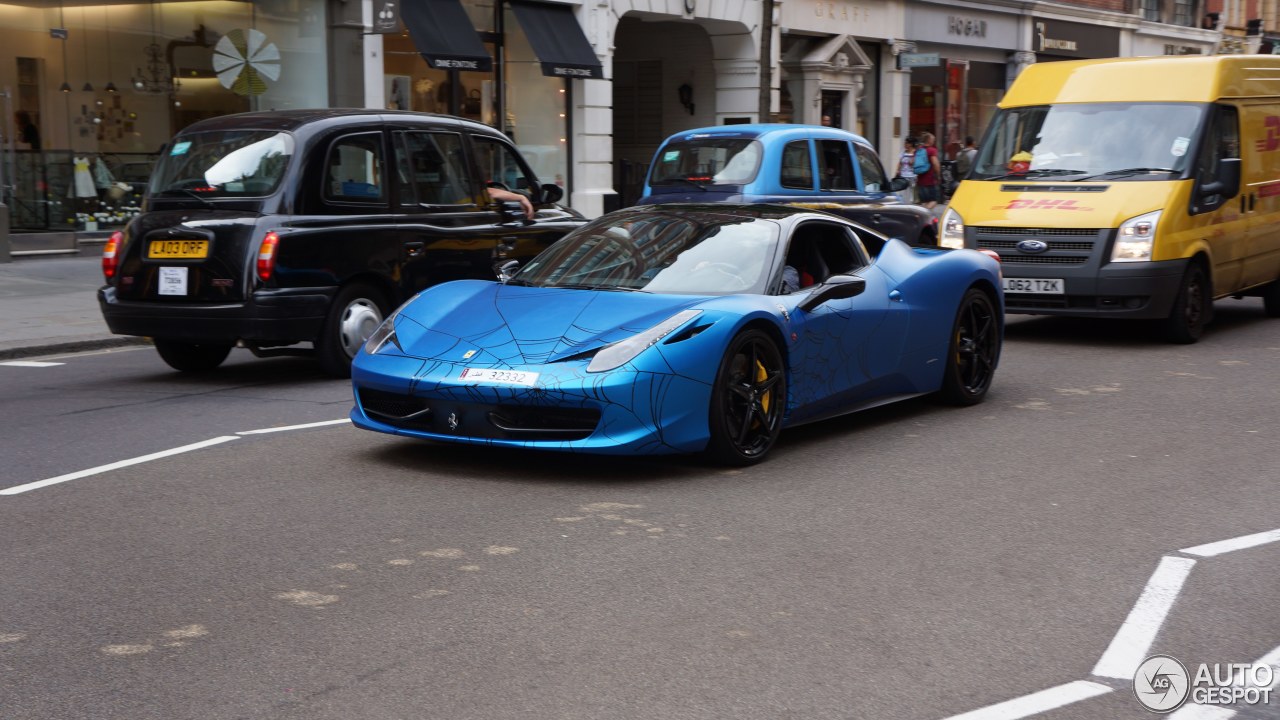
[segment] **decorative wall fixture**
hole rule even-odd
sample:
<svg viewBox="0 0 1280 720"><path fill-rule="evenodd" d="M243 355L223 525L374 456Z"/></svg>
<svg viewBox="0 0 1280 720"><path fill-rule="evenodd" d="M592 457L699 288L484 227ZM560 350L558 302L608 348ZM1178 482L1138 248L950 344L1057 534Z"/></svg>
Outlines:
<svg viewBox="0 0 1280 720"><path fill-rule="evenodd" d="M267 91L266 80L277 81L281 72L281 55L276 45L268 41L266 34L254 29L233 29L217 42L211 62L221 84L239 95L259 95Z"/></svg>

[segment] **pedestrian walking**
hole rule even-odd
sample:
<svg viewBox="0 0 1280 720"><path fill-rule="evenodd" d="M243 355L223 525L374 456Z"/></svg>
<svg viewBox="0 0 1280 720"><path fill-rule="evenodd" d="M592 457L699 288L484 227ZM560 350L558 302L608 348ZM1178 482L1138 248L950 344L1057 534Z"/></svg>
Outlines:
<svg viewBox="0 0 1280 720"><path fill-rule="evenodd" d="M941 194L939 185L941 173L940 163L935 145L936 139L932 133L924 132L919 136L920 142L928 158L928 170L918 175L917 182L917 195L920 205L928 209L933 209L941 199Z"/></svg>

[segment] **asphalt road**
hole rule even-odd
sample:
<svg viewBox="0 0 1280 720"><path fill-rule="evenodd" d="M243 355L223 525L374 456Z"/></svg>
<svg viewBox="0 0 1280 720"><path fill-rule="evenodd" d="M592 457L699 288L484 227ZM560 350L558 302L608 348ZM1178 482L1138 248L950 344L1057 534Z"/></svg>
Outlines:
<svg viewBox="0 0 1280 720"><path fill-rule="evenodd" d="M1221 302L1212 331L1196 346L1166 346L1143 327L1036 318L1014 319L993 391L984 405L958 410L919 400L785 432L768 463L731 471L686 458L610 460L444 446L374 435L341 423L267 433L241 433L342 419L351 405L348 384L323 378L306 359L257 360L238 350L219 374L196 378L173 374L148 348L69 356L48 367L0 366L1 490L211 439L234 440L0 497L0 719L433 718L495 720L510 718L942 718L1084 680L1110 692L1043 714L1050 718L1146 718L1128 683L1091 674L1165 556L1190 564L1186 548L1280 528L1275 499L1280 322L1264 318L1259 301ZM1196 559L1150 649L1191 662L1251 662L1279 646L1280 542ZM1239 709L1241 717L1280 717L1280 699L1268 708Z"/></svg>

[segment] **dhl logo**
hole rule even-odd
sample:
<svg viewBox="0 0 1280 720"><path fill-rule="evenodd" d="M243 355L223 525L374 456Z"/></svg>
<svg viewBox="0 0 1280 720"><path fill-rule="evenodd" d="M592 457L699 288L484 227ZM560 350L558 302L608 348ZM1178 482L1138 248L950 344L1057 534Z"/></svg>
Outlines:
<svg viewBox="0 0 1280 720"><path fill-rule="evenodd" d="M1019 199L1010 201L1007 205L992 206L992 210L1056 210L1079 211L1092 211L1094 208L1079 206L1074 199L1042 199L1036 200Z"/></svg>
<svg viewBox="0 0 1280 720"><path fill-rule="evenodd" d="M1280 116L1269 116L1265 118L1264 124L1266 129L1265 138L1255 141L1255 147L1258 152L1268 152L1280 149Z"/></svg>

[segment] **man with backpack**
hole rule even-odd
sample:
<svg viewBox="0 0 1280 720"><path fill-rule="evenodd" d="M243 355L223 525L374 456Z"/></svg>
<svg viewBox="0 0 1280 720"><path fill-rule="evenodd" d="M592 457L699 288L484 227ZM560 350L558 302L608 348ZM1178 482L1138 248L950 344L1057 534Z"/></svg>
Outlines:
<svg viewBox="0 0 1280 720"><path fill-rule="evenodd" d="M917 151L913 167L925 168L923 172L917 171L917 192L920 205L928 209L933 209L941 199L939 181L941 173L937 152L935 145L936 138L932 133L924 132L919 135L921 146Z"/></svg>

